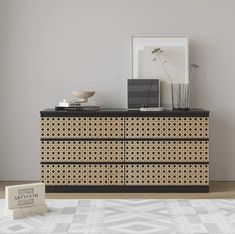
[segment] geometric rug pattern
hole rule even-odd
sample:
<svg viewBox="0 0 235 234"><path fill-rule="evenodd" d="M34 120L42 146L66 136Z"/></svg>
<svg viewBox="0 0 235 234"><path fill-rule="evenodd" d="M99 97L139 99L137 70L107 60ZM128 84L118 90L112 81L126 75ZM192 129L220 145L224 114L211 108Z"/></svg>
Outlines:
<svg viewBox="0 0 235 234"><path fill-rule="evenodd" d="M212 234L235 234L235 200L149 200L145 199L139 200L100 200L102 199L94 200L58 200L47 200L48 212L46 215L39 215L22 219L14 220L4 216L4 200L0 200L0 234L14 233L33 234L45 234L49 233L68 234L150 234L203 234L207 233Z"/></svg>

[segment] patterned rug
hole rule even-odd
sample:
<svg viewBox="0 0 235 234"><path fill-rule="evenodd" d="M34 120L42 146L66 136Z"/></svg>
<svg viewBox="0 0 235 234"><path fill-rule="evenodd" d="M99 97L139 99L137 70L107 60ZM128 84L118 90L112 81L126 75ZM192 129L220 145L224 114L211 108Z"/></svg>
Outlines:
<svg viewBox="0 0 235 234"><path fill-rule="evenodd" d="M235 200L47 200L49 211L46 215L42 215L16 220L11 220L3 215L4 204L4 200L0 200L0 234L8 234L6 233L42 234L50 233L71 234L147 234L151 233L156 234L191 234L195 233L200 234L208 233L213 234L235 234Z"/></svg>

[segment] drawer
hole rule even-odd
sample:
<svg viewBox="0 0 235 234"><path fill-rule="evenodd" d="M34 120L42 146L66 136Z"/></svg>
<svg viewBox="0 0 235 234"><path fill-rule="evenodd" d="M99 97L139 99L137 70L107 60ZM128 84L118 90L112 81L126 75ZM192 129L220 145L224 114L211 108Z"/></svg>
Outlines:
<svg viewBox="0 0 235 234"><path fill-rule="evenodd" d="M148 141L133 141L129 140L131 141L126 141L125 146L125 151L126 159L125 157L126 162L209 162L209 142L207 141Z"/></svg>
<svg viewBox="0 0 235 234"><path fill-rule="evenodd" d="M78 185L85 186L106 185L124 185L124 164L112 164L114 165L108 164L41 164L41 178L43 182L47 185Z"/></svg>
<svg viewBox="0 0 235 234"><path fill-rule="evenodd" d="M124 138L124 117L41 117L41 138L99 138Z"/></svg>
<svg viewBox="0 0 235 234"><path fill-rule="evenodd" d="M209 117L127 117L125 121L125 130L126 138L209 138Z"/></svg>
<svg viewBox="0 0 235 234"><path fill-rule="evenodd" d="M42 162L124 162L124 141L41 141L41 158Z"/></svg>
<svg viewBox="0 0 235 234"><path fill-rule="evenodd" d="M125 169L125 185L134 186L148 186L161 185L196 186L202 186L209 185L209 165L207 164L154 164L126 164Z"/></svg>

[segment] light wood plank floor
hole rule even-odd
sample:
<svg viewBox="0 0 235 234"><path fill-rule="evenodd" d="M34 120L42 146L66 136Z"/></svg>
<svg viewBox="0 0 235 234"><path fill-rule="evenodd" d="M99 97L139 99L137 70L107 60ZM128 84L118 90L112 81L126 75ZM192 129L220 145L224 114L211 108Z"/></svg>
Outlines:
<svg viewBox="0 0 235 234"><path fill-rule="evenodd" d="M234 182L211 181L210 186L210 193L47 193L46 196L47 199L235 199L235 182ZM5 197L5 186L12 185L27 183L33 183L31 182L12 182L2 181L0 184L0 197L1 199Z"/></svg>

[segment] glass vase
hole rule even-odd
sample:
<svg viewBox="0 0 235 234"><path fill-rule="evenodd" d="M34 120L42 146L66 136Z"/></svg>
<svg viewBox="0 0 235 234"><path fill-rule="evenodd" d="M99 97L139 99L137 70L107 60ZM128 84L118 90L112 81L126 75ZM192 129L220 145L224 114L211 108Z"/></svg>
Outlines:
<svg viewBox="0 0 235 234"><path fill-rule="evenodd" d="M172 108L174 109L185 110L189 109L189 83L173 83L171 84L172 100Z"/></svg>

